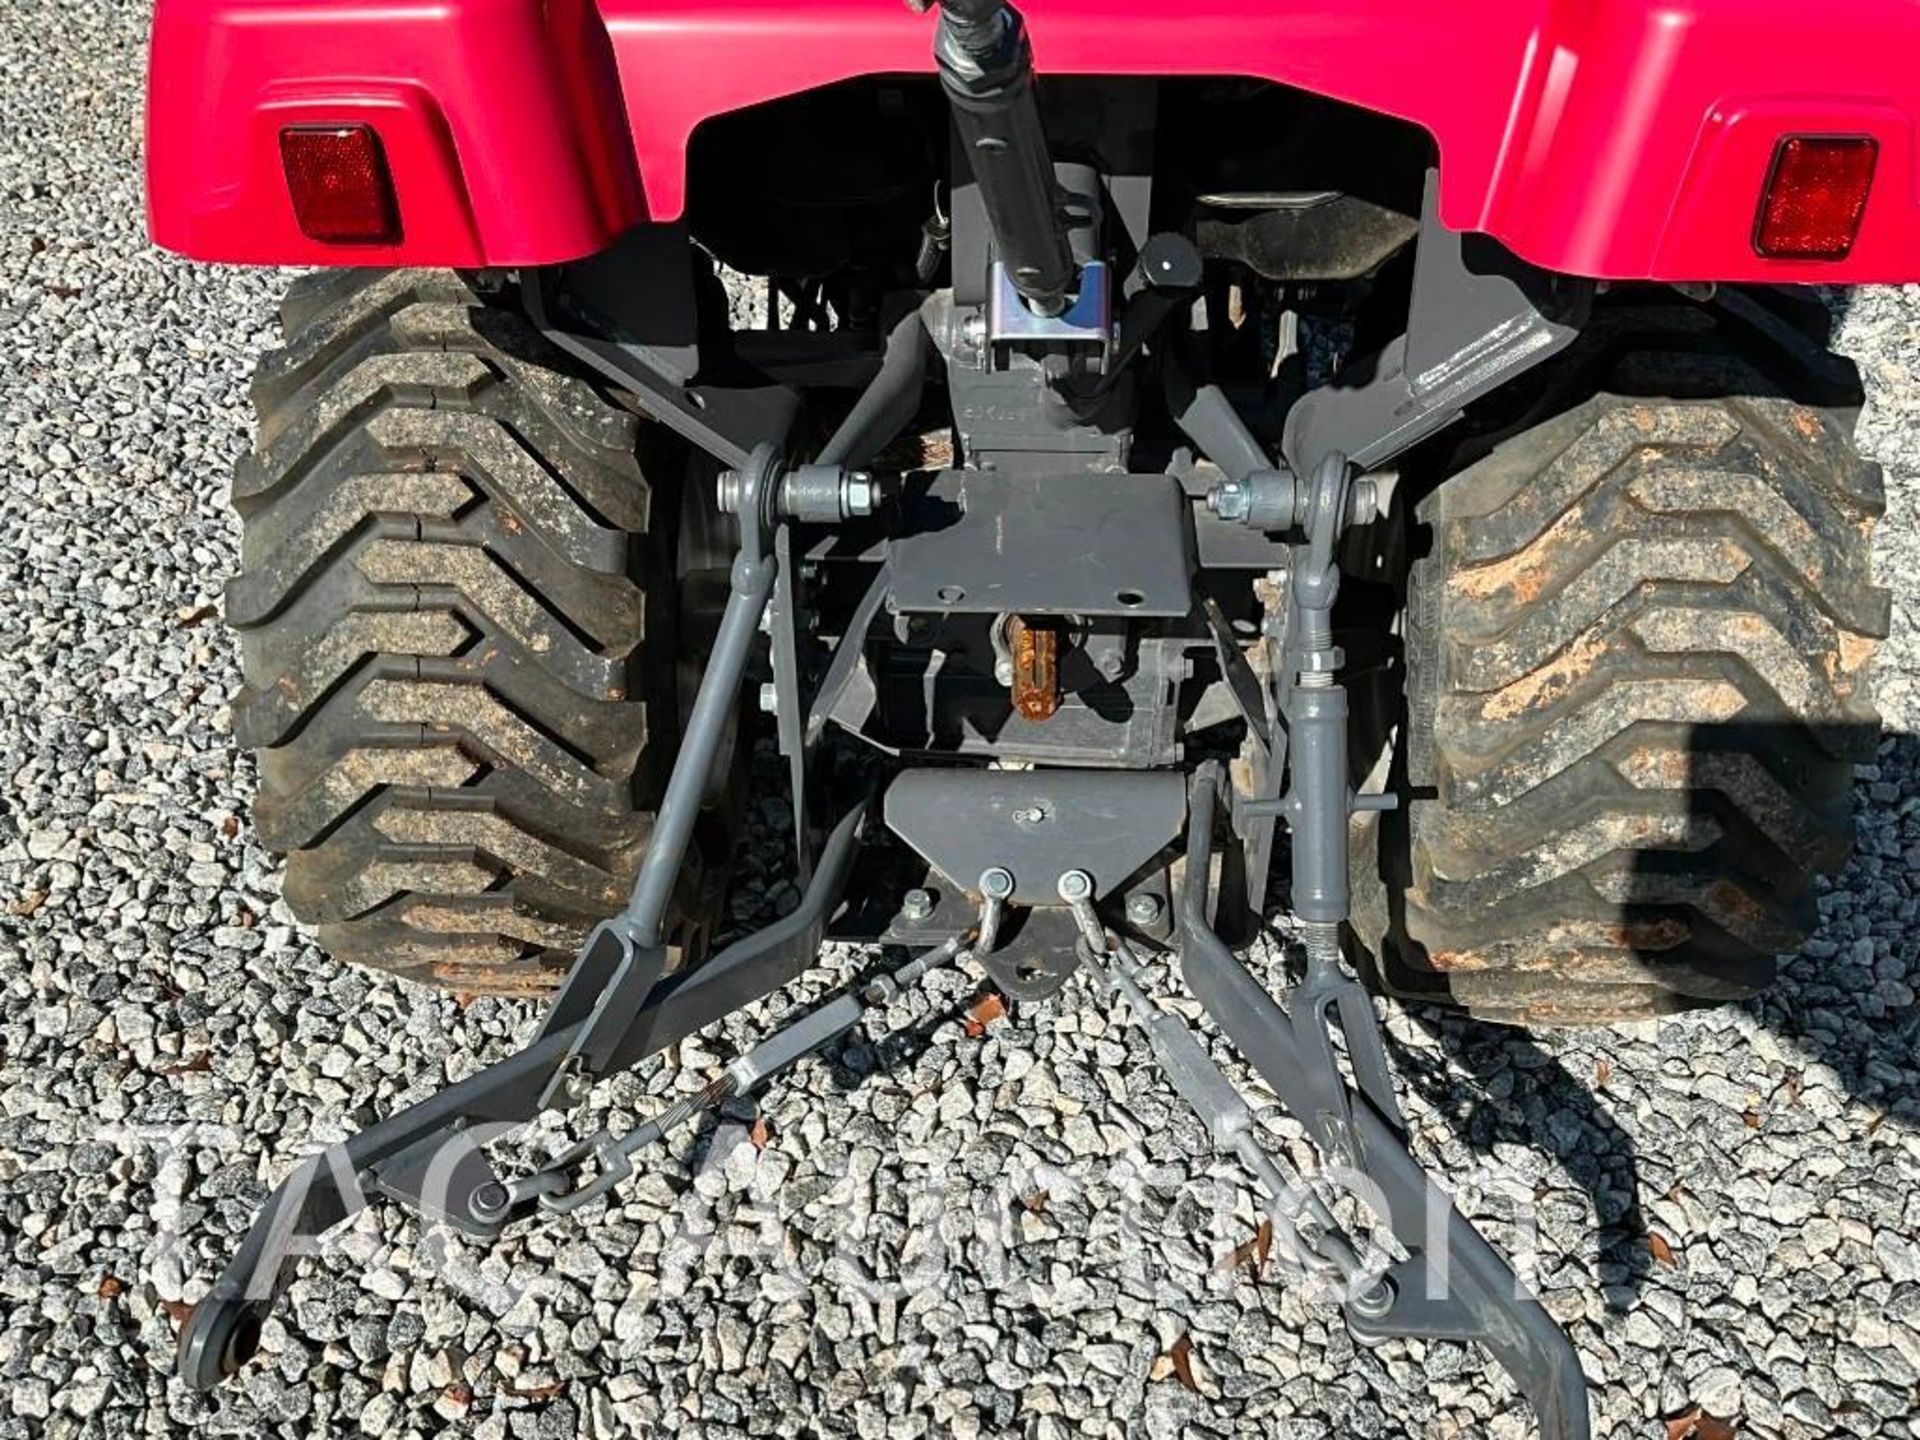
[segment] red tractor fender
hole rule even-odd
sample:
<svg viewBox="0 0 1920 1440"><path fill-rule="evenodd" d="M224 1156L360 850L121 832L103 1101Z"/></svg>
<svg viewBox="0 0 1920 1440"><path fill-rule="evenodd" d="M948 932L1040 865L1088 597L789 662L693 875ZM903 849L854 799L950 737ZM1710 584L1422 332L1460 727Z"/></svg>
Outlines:
<svg viewBox="0 0 1920 1440"><path fill-rule="evenodd" d="M1600 278L1854 283L1920 281L1920 187L1912 133L1920 104L1920 10L1907 0L1665 0L1486 0L1467 8L1418 0L1033 0L1025 7L1042 73L1236 75L1267 79L1411 121L1432 134L1440 152L1441 218L1452 229L1485 231L1537 266ZM150 229L158 244L202 259L290 264L531 265L592 254L637 221L676 219L685 204L688 139L705 118L858 75L930 71L927 21L891 0L353 0L158 0L152 48L148 145ZM1878 142L1878 168L1855 246L1841 261L1767 260L1754 251L1755 216L1777 144L1784 134L1866 136ZM313 242L299 231L280 166L277 133L287 123L361 123L377 128L398 190L403 234L396 245L350 247Z"/></svg>

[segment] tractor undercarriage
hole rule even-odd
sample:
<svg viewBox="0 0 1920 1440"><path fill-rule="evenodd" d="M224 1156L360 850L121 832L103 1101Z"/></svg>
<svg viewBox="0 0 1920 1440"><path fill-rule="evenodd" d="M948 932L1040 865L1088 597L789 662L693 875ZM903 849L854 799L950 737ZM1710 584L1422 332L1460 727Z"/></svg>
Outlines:
<svg viewBox="0 0 1920 1440"><path fill-rule="evenodd" d="M378 1195L483 1238L535 1213L574 1211L629 1175L644 1147L706 1106L761 1084L939 965L972 963L1016 1001L1068 994L1124 1012L1149 1058L1268 1193L1304 1272L1330 1278L1356 1335L1470 1338L1508 1369L1553 1438L1587 1435L1585 1382L1571 1344L1411 1157L1371 999L1349 966L1355 822L1402 804L1390 757L1400 704L1392 553L1408 525L1394 462L1581 336L1595 287L1528 267L1492 241L1441 226L1432 156L1393 126L1343 137L1378 146L1381 194L1237 188L1232 157L1156 195L1163 128L1192 139L1177 88L1124 80L1040 96L1020 16L997 0L947 0L935 35L945 107L930 120L921 90L866 82L804 99L891 121L838 225L802 217L827 201L795 152L793 182L726 194L700 146L726 147L728 119L697 141L689 222L642 227L590 261L472 278L557 348L712 460L682 528L681 628L702 631L703 662L681 705L678 746L626 906L591 931L528 1048L305 1163L276 1194L182 1336L182 1375L210 1388L256 1347L261 1316L307 1243ZM796 978L830 937L902 946L919 957L816 1010L734 1062L695 1098L626 1135L598 1134L531 1175L501 1176L484 1146ZM784 919L701 960L674 929L684 874L735 748L738 710L758 688L788 774L800 904ZM1163 957L1406 1256L1382 1263L1261 1139L1262 1124L1182 1020L1147 997L1136 975ZM1284 989L1234 955L1267 914L1270 877L1285 894L1305 963ZM716 327L713 257L767 276L767 328ZM1297 339L1302 315L1348 326L1354 355L1331 383L1312 384ZM894 894L849 893L863 845L905 856ZM1227 97L1272 124L1298 119L1270 86ZM913 158L952 132L931 186ZM764 150L778 123L741 141Z"/></svg>

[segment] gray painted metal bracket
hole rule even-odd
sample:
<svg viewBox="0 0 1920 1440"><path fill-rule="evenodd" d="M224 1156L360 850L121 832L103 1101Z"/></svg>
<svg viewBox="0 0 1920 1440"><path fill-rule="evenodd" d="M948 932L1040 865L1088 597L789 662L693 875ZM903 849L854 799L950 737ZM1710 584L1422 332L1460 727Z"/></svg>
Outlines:
<svg viewBox="0 0 1920 1440"><path fill-rule="evenodd" d="M1561 351L1578 336L1592 292L1591 281L1552 275L1524 263L1486 235L1450 231L1439 220L1437 171L1429 170L1417 245L1408 332L1375 354L1352 361L1326 385L1304 395L1288 413L1282 449L1295 475L1308 475L1332 452L1344 453L1364 471L1385 462L1455 421L1469 404Z"/></svg>
<svg viewBox="0 0 1920 1440"><path fill-rule="evenodd" d="M737 361L724 384L694 381L701 364L691 303L693 286L687 237L678 226L640 226L623 238L619 255L632 261L633 272L618 272L621 286L607 286L608 262L524 272L520 295L529 317L549 342L632 393L650 416L731 468L743 467L757 445L784 443L801 406L798 393ZM682 296L687 304L668 304L660 311L621 302L621 296ZM620 338L568 324L568 307L591 310L601 328Z"/></svg>
<svg viewBox="0 0 1920 1440"><path fill-rule="evenodd" d="M909 518L912 530L893 547L894 601L900 611L957 614L1017 614L1181 618L1190 613L1192 561L1187 499L1172 476L1099 473L1010 474L990 471L951 471L939 476Z"/></svg>
<svg viewBox="0 0 1920 1440"><path fill-rule="evenodd" d="M885 822L959 892L973 893L984 870L999 865L1014 875L1012 903L1024 906L1059 904L1056 880L1065 869L1081 869L1093 876L1100 896L1119 893L1126 881L1177 838L1186 822L1186 785L1180 772L928 770L904 772L886 791Z"/></svg>

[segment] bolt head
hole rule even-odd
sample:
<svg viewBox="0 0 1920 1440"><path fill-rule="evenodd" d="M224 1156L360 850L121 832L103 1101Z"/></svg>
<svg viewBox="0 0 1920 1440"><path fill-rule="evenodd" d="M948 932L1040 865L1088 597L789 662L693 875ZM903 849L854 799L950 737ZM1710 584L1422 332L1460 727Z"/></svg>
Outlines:
<svg viewBox="0 0 1920 1440"><path fill-rule="evenodd" d="M983 895L991 899L1005 900L1011 897L1015 888L1014 876L1007 869L995 866L985 871L980 877L979 887Z"/></svg>
<svg viewBox="0 0 1920 1440"><path fill-rule="evenodd" d="M1126 913L1128 920L1134 924L1144 926L1156 923L1160 918L1163 908L1161 900L1157 895L1143 892L1134 894L1127 902Z"/></svg>
<svg viewBox="0 0 1920 1440"><path fill-rule="evenodd" d="M1383 1319L1393 1310L1396 1294L1392 1281L1384 1276L1377 1276L1367 1288L1354 1295L1347 1303L1354 1313L1365 1318L1375 1320Z"/></svg>
<svg viewBox="0 0 1920 1440"><path fill-rule="evenodd" d="M915 888L907 891L902 901L902 914L907 920L915 922L924 921L932 915L935 907L934 897L929 890L922 888Z"/></svg>
<svg viewBox="0 0 1920 1440"><path fill-rule="evenodd" d="M1071 904L1090 898L1094 889L1092 878L1083 870L1069 870L1060 876L1057 883L1057 890L1061 899Z"/></svg>
<svg viewBox="0 0 1920 1440"><path fill-rule="evenodd" d="M772 714L777 712L779 700L777 687L773 682L762 683L759 691L758 702L760 710L764 713Z"/></svg>
<svg viewBox="0 0 1920 1440"><path fill-rule="evenodd" d="M476 1188L469 1196L468 1207L475 1218L485 1221L500 1217L509 1207L511 1198L506 1186L498 1181L490 1181Z"/></svg>

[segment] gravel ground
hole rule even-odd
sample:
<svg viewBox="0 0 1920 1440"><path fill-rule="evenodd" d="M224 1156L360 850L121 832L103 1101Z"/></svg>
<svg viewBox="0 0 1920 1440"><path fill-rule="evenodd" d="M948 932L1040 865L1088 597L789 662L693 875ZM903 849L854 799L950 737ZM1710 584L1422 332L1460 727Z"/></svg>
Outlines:
<svg viewBox="0 0 1920 1440"><path fill-rule="evenodd" d="M0 447L0 567L9 599L0 621L0 1435L432 1433L457 1423L479 1435L762 1434L1528 1435L1531 1422L1480 1354L1443 1344L1357 1351L1336 1315L1218 1261L1252 1233L1253 1209L1235 1170L1202 1160L1199 1134L1090 1012L1047 1006L974 1036L952 1013L968 992L958 975L829 1064L808 1066L765 1101L763 1149L740 1112L691 1142L589 1224L546 1223L484 1252L372 1210L302 1273L257 1365L215 1399L191 1397L168 1379L175 1328L290 1157L506 1052L532 1018L526 1006L452 1000L340 970L295 931L244 818L254 779L225 718L238 677L216 605L236 544L222 495L245 428L244 379L263 345L281 276L182 265L145 247L136 167L145 6L38 1L0 10ZM1695 1404L1753 1436L1920 1435L1920 1067L1915 1067L1920 851L1920 646L1910 577L1920 572L1920 287L1852 297L1843 332L1873 391L1863 434L1889 472L1882 573L1907 586L1880 675L1889 733L1858 789L1859 858L1826 898L1822 931L1767 1001L1631 1033L1528 1038L1395 1014L1390 1024L1423 1154L1458 1182L1498 1244L1517 1243L1507 1195L1536 1202L1542 1293L1580 1346L1604 1436L1653 1436ZM681 1061L610 1087L616 1114L643 1113L701 1069L692 1045ZM796 997L705 1042L720 1056ZM1193 1390L1163 1356L1188 1335Z"/></svg>

